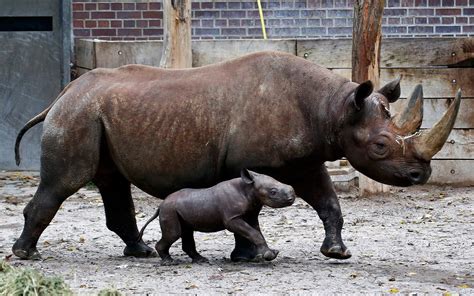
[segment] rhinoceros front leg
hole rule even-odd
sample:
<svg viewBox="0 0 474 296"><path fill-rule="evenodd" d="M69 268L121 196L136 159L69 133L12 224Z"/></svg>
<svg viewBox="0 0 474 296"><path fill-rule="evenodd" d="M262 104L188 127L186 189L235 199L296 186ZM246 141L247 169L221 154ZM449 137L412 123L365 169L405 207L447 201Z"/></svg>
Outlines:
<svg viewBox="0 0 474 296"><path fill-rule="evenodd" d="M254 260L257 255L257 246L253 243L247 239L237 233L234 233L235 241L235 247L230 256L233 262L246 262ZM250 225L256 229L260 231L258 220L258 213L255 215L249 216L246 222Z"/></svg>
<svg viewBox="0 0 474 296"><path fill-rule="evenodd" d="M124 256L145 257L157 257L156 251L146 245L142 239L138 240L139 232L137 228L135 216L135 209L131 193L130 182L123 177L116 169L108 166L105 169L102 162L101 167L93 181L97 186L101 194L104 204L106 219L106 224L109 229L117 234L126 244L124 251Z"/></svg>
<svg viewBox="0 0 474 296"><path fill-rule="evenodd" d="M297 184L292 184L295 188L297 195L299 196L314 208L317 212L324 225L325 233L325 238L320 250L325 256L340 259L346 259L351 257L351 252L347 249L342 240L341 232L343 225L343 220L340 205L332 182L324 164L319 168L307 176Z"/></svg>

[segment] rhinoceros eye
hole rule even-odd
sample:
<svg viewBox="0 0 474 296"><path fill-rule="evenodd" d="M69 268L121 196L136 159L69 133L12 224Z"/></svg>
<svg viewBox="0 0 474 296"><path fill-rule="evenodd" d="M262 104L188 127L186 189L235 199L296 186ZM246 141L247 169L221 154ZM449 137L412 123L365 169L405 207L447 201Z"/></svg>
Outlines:
<svg viewBox="0 0 474 296"><path fill-rule="evenodd" d="M372 149L374 153L378 156L385 156L385 155L388 151L388 146L383 142L375 142L373 145L373 149Z"/></svg>
<svg viewBox="0 0 474 296"><path fill-rule="evenodd" d="M270 190L270 196L275 196L277 193L277 189L273 188Z"/></svg>

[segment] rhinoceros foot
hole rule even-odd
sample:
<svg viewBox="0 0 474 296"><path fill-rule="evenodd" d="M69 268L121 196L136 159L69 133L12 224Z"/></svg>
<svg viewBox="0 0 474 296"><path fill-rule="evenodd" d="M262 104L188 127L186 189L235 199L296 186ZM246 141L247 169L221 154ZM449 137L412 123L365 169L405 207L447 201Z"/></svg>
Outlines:
<svg viewBox="0 0 474 296"><path fill-rule="evenodd" d="M37 247L28 248L21 246L21 242L17 241L12 248L12 252L18 257L21 259L30 260L41 260L42 258L39 252L36 248Z"/></svg>
<svg viewBox="0 0 474 296"><path fill-rule="evenodd" d="M326 244L326 240L321 247L320 251L326 256L331 258L340 259L347 259L351 257L352 255L350 251L342 244L334 244L332 245Z"/></svg>
<svg viewBox="0 0 474 296"><path fill-rule="evenodd" d="M247 248L249 249L243 248L235 248L232 252L230 257L232 262L249 262L254 261L257 255L256 249L254 248Z"/></svg>
<svg viewBox="0 0 474 296"><path fill-rule="evenodd" d="M124 252L123 252L125 256L131 256L140 258L153 257L157 257L157 252L153 249L148 246L143 242L135 242L137 243L132 243L127 245L124 250Z"/></svg>

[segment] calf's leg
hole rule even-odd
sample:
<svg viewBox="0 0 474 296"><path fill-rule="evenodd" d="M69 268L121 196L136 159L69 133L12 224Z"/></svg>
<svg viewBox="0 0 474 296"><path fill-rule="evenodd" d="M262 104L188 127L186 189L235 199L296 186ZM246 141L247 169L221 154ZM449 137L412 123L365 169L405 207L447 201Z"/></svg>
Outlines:
<svg viewBox="0 0 474 296"><path fill-rule="evenodd" d="M162 232L162 236L160 240L156 244L156 249L160 257L166 265L173 261L169 253L169 250L173 243L177 241L181 237L182 233L181 228L181 223L178 214L172 209L161 206L160 209L160 227Z"/></svg>
<svg viewBox="0 0 474 296"><path fill-rule="evenodd" d="M255 259L263 258L268 261L275 259L278 253L275 252L269 248L261 232L250 226L247 222L240 218L234 218L233 220L227 221L225 225L228 230L237 234L249 241L253 243L256 247L256 254Z"/></svg>
<svg viewBox="0 0 474 296"><path fill-rule="evenodd" d="M198 253L196 249L195 242L192 229L183 225L181 225L182 231L182 248L185 253L192 259L193 263L208 262L208 259L202 256Z"/></svg>

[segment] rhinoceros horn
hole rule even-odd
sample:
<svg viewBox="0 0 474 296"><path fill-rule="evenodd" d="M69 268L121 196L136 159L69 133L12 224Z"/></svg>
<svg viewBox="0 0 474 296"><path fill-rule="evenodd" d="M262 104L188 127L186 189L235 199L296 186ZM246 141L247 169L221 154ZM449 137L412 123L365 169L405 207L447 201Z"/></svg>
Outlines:
<svg viewBox="0 0 474 296"><path fill-rule="evenodd" d="M417 85L411 95L404 108L402 112L397 114L393 117L393 121L396 126L405 134L413 133L420 128L423 118L423 90L421 85Z"/></svg>
<svg viewBox="0 0 474 296"><path fill-rule="evenodd" d="M430 129L422 132L418 137L413 137L414 146L418 155L423 159L429 160L439 151L440 151L448 137L453 127L459 110L461 99L461 90L459 89L454 100L450 105L448 109L444 114L440 120Z"/></svg>

